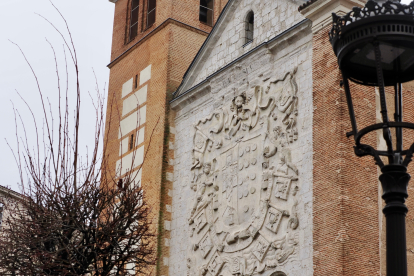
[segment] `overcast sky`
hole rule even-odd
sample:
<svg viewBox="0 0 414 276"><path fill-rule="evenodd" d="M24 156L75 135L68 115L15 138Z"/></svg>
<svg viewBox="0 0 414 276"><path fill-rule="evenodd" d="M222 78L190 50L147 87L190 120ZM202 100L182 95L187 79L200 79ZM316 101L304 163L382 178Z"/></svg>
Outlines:
<svg viewBox="0 0 414 276"><path fill-rule="evenodd" d="M65 34L65 28L61 19L48 0L0 0L0 7L0 113L0 185L6 186L18 191L17 183L19 179L17 167L10 149L6 143L6 139L14 150L16 149L15 125L12 104L19 110L26 125L29 138L33 140L35 132L30 114L22 101L17 94L16 89L28 101L40 122L42 111L33 76L17 47L8 40L18 43L31 63L38 76L44 95L50 98L52 105L56 107L56 97L57 93L54 61L52 52L46 38L51 42L57 52L58 60L61 70L64 63L63 46L63 41L53 28L43 19L35 13L44 16L56 25ZM106 0L73 0L69 1L53 0L54 4L58 7L65 17L68 23L73 36L80 63L81 87L84 92L93 91L95 87L95 81L92 69L94 69L101 91L107 84L109 77L109 70L106 66L110 61L111 39L112 35L114 4ZM83 137L93 138L94 114L89 107L91 102L83 101L84 110L82 124ZM92 140L82 139L82 147L93 145ZM409 0L403 0L407 4Z"/></svg>
<svg viewBox="0 0 414 276"><path fill-rule="evenodd" d="M52 27L43 19L35 13L41 14L55 24L62 32L66 32L61 18L48 0L0 0L0 7L0 110L0 185L11 187L14 190L18 191L17 181L19 181L17 168L11 151L4 140L8 140L12 148L16 149L15 127L12 104L22 113L23 120L26 124L28 136L33 138L34 132L33 125L30 114L22 101L17 95L16 90L27 100L36 114L41 114L40 104L34 79L19 50L9 40L18 44L22 49L38 75L44 94L50 98L52 105L56 105L56 77L53 53L45 38L51 42L56 51L61 69L64 63L63 41ZM81 86L85 92L94 91L95 83L92 69L94 70L101 90L106 86L109 78L109 70L106 66L110 61L110 56L113 22L114 4L106 0L73 0L69 1L55 0L53 2L59 9L65 17L72 33L80 64ZM94 125L94 113L87 113L88 109L83 113L84 119L83 130L87 133ZM89 106L90 102L85 101L84 106ZM94 132L88 132L90 136Z"/></svg>

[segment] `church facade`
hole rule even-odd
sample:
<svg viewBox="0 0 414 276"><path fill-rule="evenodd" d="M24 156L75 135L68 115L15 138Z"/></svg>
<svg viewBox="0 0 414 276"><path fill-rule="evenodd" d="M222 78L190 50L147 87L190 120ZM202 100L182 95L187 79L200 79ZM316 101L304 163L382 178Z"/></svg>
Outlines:
<svg viewBox="0 0 414 276"><path fill-rule="evenodd" d="M311 22L297 12L297 4L289 1L236 1L230 2L189 69L171 104L171 108L175 111L175 159L172 228L170 269L171 275L313 275L312 196L312 41ZM253 21L253 35L249 36L249 22Z"/></svg>
<svg viewBox="0 0 414 276"><path fill-rule="evenodd" d="M109 94L106 137L108 144L106 151L112 159L109 170L118 178L132 171L138 172L138 177L149 201L154 207L153 215L157 225L158 262L153 274L163 276L224 276L261 275L265 276L352 275L385 275L385 234L380 185L378 181L379 172L371 157L357 158L353 152L353 141L345 136L351 127L337 63L328 38L332 12L343 14L365 2L357 0L312 0L307 2L290 0L184 0L144 1L114 0L116 5ZM353 85L353 92L361 101L357 108L367 114L375 114L366 123L378 120L378 96L373 87L369 94L366 89ZM408 212L407 226L409 274L414 276L414 240L413 213ZM381 149L383 143L379 134L368 138ZM414 206L414 199L408 198L407 206ZM142 11L135 18L133 13L137 8ZM155 19L151 14L153 6L156 11ZM413 90L407 84L404 90ZM413 101L407 97L407 106Z"/></svg>

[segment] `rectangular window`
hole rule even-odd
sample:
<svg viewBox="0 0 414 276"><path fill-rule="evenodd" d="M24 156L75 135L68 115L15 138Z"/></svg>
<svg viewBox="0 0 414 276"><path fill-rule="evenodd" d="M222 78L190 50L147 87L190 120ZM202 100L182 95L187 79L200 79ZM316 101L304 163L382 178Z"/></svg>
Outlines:
<svg viewBox="0 0 414 276"><path fill-rule="evenodd" d="M135 90L138 86L138 75L136 75L135 78Z"/></svg>
<svg viewBox="0 0 414 276"><path fill-rule="evenodd" d="M4 205L0 204L0 229L2 226L3 212L3 206Z"/></svg>
<svg viewBox="0 0 414 276"><path fill-rule="evenodd" d="M199 17L199 21L200 21L207 24L211 26L213 25L213 10L214 12L213 6L214 0L200 0L200 6Z"/></svg>
<svg viewBox="0 0 414 276"><path fill-rule="evenodd" d="M131 134L129 144L129 150L132 150L134 146L134 134Z"/></svg>
<svg viewBox="0 0 414 276"><path fill-rule="evenodd" d="M247 17L246 28L246 43L252 42L253 41L254 27L254 16L253 12L250 12Z"/></svg>
<svg viewBox="0 0 414 276"><path fill-rule="evenodd" d="M148 27L152 26L155 22L156 4L156 0L148 0L147 18L147 27Z"/></svg>
<svg viewBox="0 0 414 276"><path fill-rule="evenodd" d="M130 41L134 39L137 35L138 31L138 24L139 6L139 0L132 0L131 7L130 26Z"/></svg>

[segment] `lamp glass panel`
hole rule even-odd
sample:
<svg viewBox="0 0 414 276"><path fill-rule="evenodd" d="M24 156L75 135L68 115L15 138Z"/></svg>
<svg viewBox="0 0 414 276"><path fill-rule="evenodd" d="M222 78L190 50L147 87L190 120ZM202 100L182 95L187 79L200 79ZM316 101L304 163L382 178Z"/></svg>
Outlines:
<svg viewBox="0 0 414 276"><path fill-rule="evenodd" d="M397 41L381 41L379 45L381 56L381 68L383 72L385 84L387 85L391 85L396 82L405 82L414 79L414 43L410 41ZM377 74L375 58L375 50L372 43L362 43L349 50L348 54L342 59L342 69L345 69L349 76L354 79L360 80L364 82L373 83L377 83Z"/></svg>

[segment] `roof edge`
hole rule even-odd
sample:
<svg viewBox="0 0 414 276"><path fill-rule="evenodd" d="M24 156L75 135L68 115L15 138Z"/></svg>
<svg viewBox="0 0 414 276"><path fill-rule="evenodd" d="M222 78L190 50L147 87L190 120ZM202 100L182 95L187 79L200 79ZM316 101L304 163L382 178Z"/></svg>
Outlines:
<svg viewBox="0 0 414 276"><path fill-rule="evenodd" d="M224 66L205 78L204 80L191 87L191 88L176 96L169 102L173 103L179 100L193 91L209 82L211 78L212 78L218 74L232 66L239 61L249 55L255 52L261 48L269 45L281 38L291 31L307 23L311 22L311 20L307 19L303 19L303 20L282 32L271 39L262 43L229 63ZM174 92L175 94L178 90L178 89Z"/></svg>
<svg viewBox="0 0 414 276"><path fill-rule="evenodd" d="M0 192L2 193L11 195L18 198L22 198L23 196L23 195L9 188L2 185L0 185Z"/></svg>
<svg viewBox="0 0 414 276"><path fill-rule="evenodd" d="M298 10L299 12L312 4L318 1L319 0L310 0L306 2L298 7Z"/></svg>
<svg viewBox="0 0 414 276"><path fill-rule="evenodd" d="M203 53L206 46L210 41L212 36L216 33L218 28L219 28L219 25L227 13L230 9L229 10L230 5L236 0L229 0L223 9L218 18L210 33L200 48L190 65L183 76L182 80L179 86L175 92L173 94L173 100L178 96L176 92L180 91L184 84L188 75L188 74L193 68L200 57L201 54Z"/></svg>

